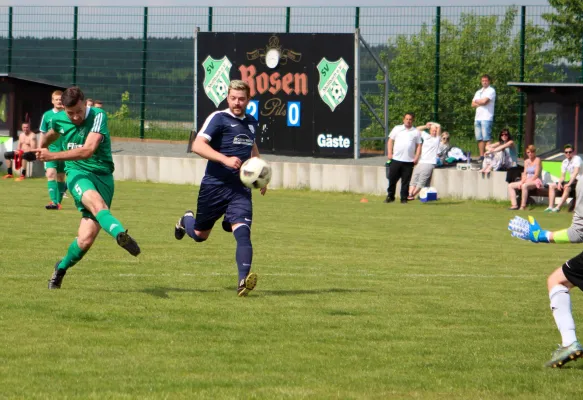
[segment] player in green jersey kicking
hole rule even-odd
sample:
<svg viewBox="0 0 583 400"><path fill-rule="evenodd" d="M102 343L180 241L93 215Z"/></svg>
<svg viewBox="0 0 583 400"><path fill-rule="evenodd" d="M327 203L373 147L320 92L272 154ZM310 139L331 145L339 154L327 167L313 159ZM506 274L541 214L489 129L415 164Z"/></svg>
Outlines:
<svg viewBox="0 0 583 400"><path fill-rule="evenodd" d="M48 210L61 210L61 202L63 195L66 190L64 161L49 161L45 163L45 172L47 180L48 191L50 200L49 204L44 207ZM52 119L63 109L61 99L62 91L58 90L52 93L51 100L53 108L44 113L41 122L39 130L41 133L41 140L40 147L45 147L43 141L46 136L45 134L49 131ZM58 138L48 147L50 151L61 151L61 138Z"/></svg>
<svg viewBox="0 0 583 400"><path fill-rule="evenodd" d="M50 128L43 142L43 146L48 146L59 137L62 139L62 151L52 153L47 147L36 149L36 158L42 161L64 161L68 187L82 216L77 237L71 244L65 257L56 263L54 272L48 283L49 289L59 289L67 270L80 261L93 244L101 228L117 240L117 244L134 256L140 255L140 248L134 239L130 237L120 221L111 214L109 209L114 195L114 181L113 177L114 165L111 153L111 145L106 113L100 109L86 107L83 92L77 87L69 87L62 95L63 111L53 116Z"/></svg>

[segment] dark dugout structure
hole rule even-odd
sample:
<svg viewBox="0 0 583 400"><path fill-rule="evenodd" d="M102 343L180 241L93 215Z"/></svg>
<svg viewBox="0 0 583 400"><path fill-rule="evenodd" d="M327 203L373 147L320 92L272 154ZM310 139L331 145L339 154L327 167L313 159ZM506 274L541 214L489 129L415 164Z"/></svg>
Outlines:
<svg viewBox="0 0 583 400"><path fill-rule="evenodd" d="M583 150L583 140L581 106L583 102L583 84L563 83L532 83L511 82L507 84L517 88L519 92L525 93L527 106L524 136L524 148L532 144L537 147L537 154L545 158L552 158L558 153L562 153L564 144L572 144L576 154Z"/></svg>
<svg viewBox="0 0 583 400"><path fill-rule="evenodd" d="M49 82L20 77L16 75L4 73L0 75L0 136L9 136L16 140L22 123L28 121L31 125L31 130L38 132L43 113L52 108L51 99L52 92L56 90L64 90L63 86L53 84Z"/></svg>

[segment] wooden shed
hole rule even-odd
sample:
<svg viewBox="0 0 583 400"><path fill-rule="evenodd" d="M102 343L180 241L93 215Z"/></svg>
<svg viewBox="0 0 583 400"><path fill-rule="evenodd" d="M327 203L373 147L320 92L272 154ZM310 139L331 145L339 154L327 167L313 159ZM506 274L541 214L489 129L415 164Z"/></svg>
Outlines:
<svg viewBox="0 0 583 400"><path fill-rule="evenodd" d="M583 102L583 84L567 83L532 83L511 82L507 85L516 87L519 91L525 93L527 107L524 133L525 147L531 144L536 145L538 154L550 154L562 151L562 146L568 143L573 145L576 153L583 150L583 139L581 117L581 106Z"/></svg>
<svg viewBox="0 0 583 400"><path fill-rule="evenodd" d="M36 132L38 131L43 113L52 108L51 97L52 92L56 90L65 90L63 86L40 80L32 79L23 77L13 74L0 73L0 136L10 136L16 140L21 123L26 121L31 123L31 129Z"/></svg>

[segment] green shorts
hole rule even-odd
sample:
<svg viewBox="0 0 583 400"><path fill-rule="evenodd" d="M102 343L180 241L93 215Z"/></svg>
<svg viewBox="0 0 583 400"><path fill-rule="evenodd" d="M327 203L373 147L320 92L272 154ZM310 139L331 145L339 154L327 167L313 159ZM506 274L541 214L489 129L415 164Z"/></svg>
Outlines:
<svg viewBox="0 0 583 400"><path fill-rule="evenodd" d="M101 196L108 207L110 208L112 203L114 192L114 179L112 174L104 175L99 175L81 170L67 170L67 184L70 192L74 198L76 207L82 213L83 217L94 219L96 218L84 206L81 200L84 192L91 190L97 191Z"/></svg>
<svg viewBox="0 0 583 400"><path fill-rule="evenodd" d="M45 171L48 169L52 168L56 169L57 173L64 173L65 171L65 162L63 161L49 161L44 163Z"/></svg>

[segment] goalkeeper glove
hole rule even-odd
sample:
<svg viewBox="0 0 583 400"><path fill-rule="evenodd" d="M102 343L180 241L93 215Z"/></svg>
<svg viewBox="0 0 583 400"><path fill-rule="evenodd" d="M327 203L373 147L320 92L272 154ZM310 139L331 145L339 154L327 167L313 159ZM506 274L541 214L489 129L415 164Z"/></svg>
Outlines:
<svg viewBox="0 0 583 400"><path fill-rule="evenodd" d="M535 219L530 215L527 220L516 215L509 223L508 228L511 232L511 236L524 240L529 240L535 243L549 243L550 231L543 230Z"/></svg>

